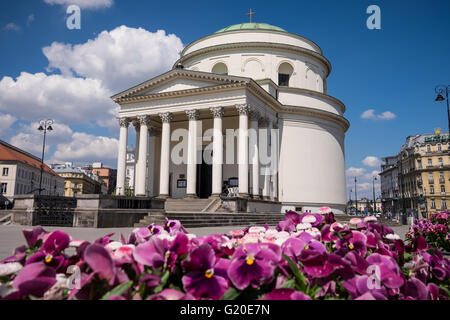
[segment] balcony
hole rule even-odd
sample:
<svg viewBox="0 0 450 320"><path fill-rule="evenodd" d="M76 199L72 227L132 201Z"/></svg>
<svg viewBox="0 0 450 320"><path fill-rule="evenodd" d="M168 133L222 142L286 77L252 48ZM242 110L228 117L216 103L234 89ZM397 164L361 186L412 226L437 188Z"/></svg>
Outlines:
<svg viewBox="0 0 450 320"><path fill-rule="evenodd" d="M430 184L434 184L434 179L429 179L428 182Z"/></svg>
<svg viewBox="0 0 450 320"><path fill-rule="evenodd" d="M445 183L445 179L444 178L440 178L439 181L440 184L444 184Z"/></svg>

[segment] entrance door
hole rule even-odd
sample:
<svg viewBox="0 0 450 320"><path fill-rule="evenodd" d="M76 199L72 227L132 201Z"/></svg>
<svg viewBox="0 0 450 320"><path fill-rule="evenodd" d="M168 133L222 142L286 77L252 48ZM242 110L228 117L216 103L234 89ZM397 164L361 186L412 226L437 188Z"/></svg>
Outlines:
<svg viewBox="0 0 450 320"><path fill-rule="evenodd" d="M199 198L206 199L211 196L212 192L212 165L210 164L206 164L203 159L202 164L197 164L197 195Z"/></svg>

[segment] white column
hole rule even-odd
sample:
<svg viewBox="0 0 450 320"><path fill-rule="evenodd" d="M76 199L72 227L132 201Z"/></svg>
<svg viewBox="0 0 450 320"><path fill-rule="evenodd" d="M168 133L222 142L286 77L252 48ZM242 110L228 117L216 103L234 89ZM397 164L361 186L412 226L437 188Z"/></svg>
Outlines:
<svg viewBox="0 0 450 320"><path fill-rule="evenodd" d="M197 143L198 137L198 125L199 111L194 109L192 110L187 110L186 113L189 119L188 147L187 168L187 176L186 197L193 198L197 197L196 193L197 179L197 152L198 147Z"/></svg>
<svg viewBox="0 0 450 320"><path fill-rule="evenodd" d="M262 169L263 173L263 186L262 195L264 200L270 200L270 171L269 164L264 164ZM269 141L269 133L270 135L269 128L270 126L269 121L267 118L263 118L260 122L260 126L262 127L262 134L265 135L264 143L266 143L265 149L267 153L266 157L269 157L270 153L269 148L270 150Z"/></svg>
<svg viewBox="0 0 450 320"><path fill-rule="evenodd" d="M133 119L132 123L135 129L136 134L135 151L134 176L133 183L134 184L129 186L134 189L134 195L136 195L136 190L138 185L138 181L139 177L137 173L139 155L139 151L140 131L140 121L137 119Z"/></svg>
<svg viewBox="0 0 450 320"><path fill-rule="evenodd" d="M169 196L169 192L170 158L170 123L173 118L173 114L166 112L168 113L162 113L158 115L161 117L162 123L162 128L161 149L160 172L160 197L165 198Z"/></svg>
<svg viewBox="0 0 450 320"><path fill-rule="evenodd" d="M250 127L251 129L249 133L249 148L250 158L252 165L252 196L255 198L259 198L259 159L258 136L258 131L259 127L258 122L260 116L259 112L255 111L251 111L249 115L250 123Z"/></svg>
<svg viewBox="0 0 450 320"><path fill-rule="evenodd" d="M279 128L277 123L274 123L272 127L275 129L274 134L272 138L272 146L273 146L272 150L273 176L272 174L273 188L273 199L274 201L278 201L279 196L278 195L278 185L279 159L279 133L278 128Z"/></svg>
<svg viewBox="0 0 450 320"><path fill-rule="evenodd" d="M239 138L238 162L239 170L238 168L239 190L239 197L248 197L248 169L249 165L248 150L248 118L249 108L247 104L243 104L241 105L237 105L236 107L239 113Z"/></svg>
<svg viewBox="0 0 450 320"><path fill-rule="evenodd" d="M160 130L156 128L152 127L149 130L149 142L148 165L148 195L152 197L156 196L155 187L155 178L156 158L156 152L157 138L160 134Z"/></svg>
<svg viewBox="0 0 450 320"><path fill-rule="evenodd" d="M120 132L119 144L118 159L118 168L117 175L116 194L119 195L125 195L125 186L126 154L128 136L128 132L129 120L126 118L119 118Z"/></svg>
<svg viewBox="0 0 450 320"><path fill-rule="evenodd" d="M145 185L146 187L146 177L147 169L146 171L147 164L146 160L147 156L148 138L148 130L149 120L150 120L148 116L139 116L138 119L140 123L140 129L139 152L139 157L136 176L137 178L137 185L135 195L138 196L145 196L146 194Z"/></svg>
<svg viewBox="0 0 450 320"><path fill-rule="evenodd" d="M222 122L222 118L224 114L224 109L221 107L210 108L214 118L213 139L213 157L212 180L212 196L219 196L222 192L222 185L223 173L222 169L223 165L223 143Z"/></svg>

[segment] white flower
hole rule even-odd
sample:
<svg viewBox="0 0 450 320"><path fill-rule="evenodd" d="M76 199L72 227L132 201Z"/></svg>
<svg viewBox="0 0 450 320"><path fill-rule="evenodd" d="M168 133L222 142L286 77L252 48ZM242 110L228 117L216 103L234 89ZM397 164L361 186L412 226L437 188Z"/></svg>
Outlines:
<svg viewBox="0 0 450 320"><path fill-rule="evenodd" d="M106 247L112 250L113 251L117 250L118 249L124 245L122 243L117 241L113 241L106 245Z"/></svg>
<svg viewBox="0 0 450 320"><path fill-rule="evenodd" d="M175 236L172 236L166 232L167 233L162 233L157 235L156 237L163 240L166 239L170 242L174 240L175 238Z"/></svg>
<svg viewBox="0 0 450 320"><path fill-rule="evenodd" d="M335 223L332 223L330 227L330 231L333 231L331 232L335 231L335 229L336 227L343 228L343 225L337 222L333 222Z"/></svg>
<svg viewBox="0 0 450 320"><path fill-rule="evenodd" d="M189 241L190 240L191 240L197 237L195 234L186 234L186 235Z"/></svg>
<svg viewBox="0 0 450 320"><path fill-rule="evenodd" d="M288 232L284 231L281 231L279 232L274 236L278 239L286 239L290 237L290 234Z"/></svg>
<svg viewBox="0 0 450 320"><path fill-rule="evenodd" d="M354 218L350 219L349 223L355 225L357 225L361 223L363 221L359 218Z"/></svg>
<svg viewBox="0 0 450 320"><path fill-rule="evenodd" d="M296 229L299 230L304 230L312 228L312 225L309 223L301 223L297 225Z"/></svg>
<svg viewBox="0 0 450 320"><path fill-rule="evenodd" d="M254 226L250 228L248 232L251 233L262 233L266 232L266 229L263 227Z"/></svg>
<svg viewBox="0 0 450 320"><path fill-rule="evenodd" d="M376 220L378 219L374 216L369 216L364 218L364 222L378 221Z"/></svg>
<svg viewBox="0 0 450 320"><path fill-rule="evenodd" d="M400 238L400 236L396 234L387 234L385 237L390 240L399 240Z"/></svg>
<svg viewBox="0 0 450 320"><path fill-rule="evenodd" d="M0 277L12 274L17 272L21 270L23 267L20 263L16 262L12 262L10 263L0 264Z"/></svg>
<svg viewBox="0 0 450 320"><path fill-rule="evenodd" d="M302 222L305 223L313 223L317 221L316 217L315 217L312 215L305 215L307 216L303 217Z"/></svg>
<svg viewBox="0 0 450 320"><path fill-rule="evenodd" d="M72 240L71 242L70 240L69 247L73 247L77 248L78 247L83 243L86 241L83 240Z"/></svg>
<svg viewBox="0 0 450 320"><path fill-rule="evenodd" d="M275 229L268 229L265 233L265 235L266 237L271 236L275 237L278 233L279 232Z"/></svg>

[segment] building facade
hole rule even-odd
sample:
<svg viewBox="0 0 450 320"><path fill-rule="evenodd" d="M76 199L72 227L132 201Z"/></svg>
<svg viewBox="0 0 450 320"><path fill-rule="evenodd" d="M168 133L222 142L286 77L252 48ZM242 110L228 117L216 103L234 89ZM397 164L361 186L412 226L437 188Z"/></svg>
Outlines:
<svg viewBox="0 0 450 320"><path fill-rule="evenodd" d="M387 203L392 202L393 212L415 212L420 213L424 216L429 213L433 213L448 210L449 193L450 184L449 134L441 134L439 129L434 134L430 134L411 136L406 139L406 143L402 146L396 158L396 164L392 167L395 167L398 173L398 189L385 187L384 191L382 186L383 202L385 207L388 208ZM379 176L387 176L392 169L387 167L385 171L382 166L382 171ZM392 200L384 197L388 194L393 194Z"/></svg>
<svg viewBox="0 0 450 320"><path fill-rule="evenodd" d="M192 43L185 48L172 70L113 96L113 100L120 105L119 117L120 131L117 192L123 195L125 190L128 137L128 128L132 123L136 130L136 165L134 186L135 196L154 196L178 198L193 197L207 198L220 195L225 185L237 186L239 196L282 202L282 210L301 208L314 211L323 206L329 206L336 212L345 212L346 204L344 140L349 123L344 117L345 107L343 103L327 94L327 78L331 70L331 65L314 42L274 26L256 23L245 23L225 28ZM187 131L187 137L181 138L178 133ZM173 160L179 153L183 161Z"/></svg>
<svg viewBox="0 0 450 320"><path fill-rule="evenodd" d="M111 195L114 191L116 186L117 178L117 170L115 169L110 168L106 167L101 162L97 162L82 168L85 170L90 172L94 175L98 176L105 183L106 189L106 193Z"/></svg>
<svg viewBox="0 0 450 320"><path fill-rule="evenodd" d="M0 193L5 197L12 201L15 195L30 194L39 194L39 189L41 173L41 160L33 155L1 140L0 141ZM44 164L42 179L42 186L41 195L49 195L60 196L64 195L64 180L57 175L51 168Z"/></svg>
<svg viewBox="0 0 450 320"><path fill-rule="evenodd" d="M136 150L138 150L134 147L127 147L126 162L126 176L125 181L126 179L125 185L129 193L133 194L134 196L134 189L135 183L134 185L135 177L136 155Z"/></svg>
<svg viewBox="0 0 450 320"><path fill-rule="evenodd" d="M391 156L382 158L381 171L380 175L381 191L382 202L383 207L383 211L388 212L398 212L399 209L398 194L399 189L398 184L398 177L397 156Z"/></svg>
<svg viewBox="0 0 450 320"><path fill-rule="evenodd" d="M64 179L64 195L67 197L74 197L81 194L106 194L107 190L106 185L100 177L90 172L79 167L74 167L72 162L67 162L63 164L51 164L52 168L58 175Z"/></svg>

